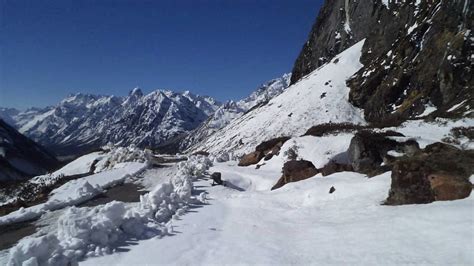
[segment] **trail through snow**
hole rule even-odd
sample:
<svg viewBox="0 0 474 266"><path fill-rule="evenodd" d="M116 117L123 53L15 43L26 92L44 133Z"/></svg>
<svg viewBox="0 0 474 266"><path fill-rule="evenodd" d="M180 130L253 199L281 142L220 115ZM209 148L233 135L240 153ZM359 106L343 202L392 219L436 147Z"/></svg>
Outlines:
<svg viewBox="0 0 474 266"><path fill-rule="evenodd" d="M262 174L253 167L238 168L232 163L219 163L210 170L221 171L224 180L248 190L243 192L220 186L211 187L208 180L196 181L195 188L209 192L207 205L193 210L173 223L173 236L146 240L129 247L129 251L85 260L82 265L112 264L118 265L158 264L189 265L227 265L231 264L264 265L350 264L367 265L424 264L450 265L454 264L473 265L474 259L471 251L473 235L473 196L462 200L421 205L387 206L380 205L386 197L390 186L390 172L369 179L364 175L347 172L339 173L326 177L317 176L303 181L289 184L275 191L260 191L255 189L269 188L272 173L268 169L266 178L256 178ZM276 169L273 173L274 183L280 175ZM333 194L327 193L332 185L337 189Z"/></svg>

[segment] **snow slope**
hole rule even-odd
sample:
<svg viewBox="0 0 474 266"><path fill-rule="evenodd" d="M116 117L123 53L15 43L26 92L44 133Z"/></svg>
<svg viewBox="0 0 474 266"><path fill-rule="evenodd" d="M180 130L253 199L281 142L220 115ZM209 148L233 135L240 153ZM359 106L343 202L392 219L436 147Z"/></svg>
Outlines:
<svg viewBox="0 0 474 266"><path fill-rule="evenodd" d="M289 85L291 74L284 74L283 76L269 81L260 86L247 97L237 102L229 101L220 106L212 115L196 129L188 133L186 137L180 142L180 150L192 150L193 146L201 142L228 124L233 120L241 116L249 110L258 106L263 105L273 98L281 94Z"/></svg>
<svg viewBox="0 0 474 266"><path fill-rule="evenodd" d="M332 61L321 67L287 89L283 93L269 101L266 105L252 110L239 118L234 120L228 125L194 147L193 150L204 150L214 153L227 152L232 151L238 155L250 151L261 142L275 137L286 136L295 136L303 134L311 126L327 122L341 122L364 123L364 119L360 110L352 106L348 101L349 90L346 86L345 81L363 66L359 62L363 41L361 41L335 57Z"/></svg>

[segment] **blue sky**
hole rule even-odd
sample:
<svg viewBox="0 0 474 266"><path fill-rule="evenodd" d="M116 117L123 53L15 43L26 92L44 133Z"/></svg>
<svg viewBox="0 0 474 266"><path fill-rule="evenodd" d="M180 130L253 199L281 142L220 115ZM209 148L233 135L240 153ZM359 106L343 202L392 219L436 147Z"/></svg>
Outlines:
<svg viewBox="0 0 474 266"><path fill-rule="evenodd" d="M298 0L136 0L41 0L0 0L1 15L0 54L0 106L23 108L33 106L44 106L54 104L67 95L76 92L103 94L125 95L137 85L145 92L163 88L179 91L189 90L198 94L212 96L220 100L237 99L247 96L257 85L291 70L294 61L309 33L322 1Z"/></svg>

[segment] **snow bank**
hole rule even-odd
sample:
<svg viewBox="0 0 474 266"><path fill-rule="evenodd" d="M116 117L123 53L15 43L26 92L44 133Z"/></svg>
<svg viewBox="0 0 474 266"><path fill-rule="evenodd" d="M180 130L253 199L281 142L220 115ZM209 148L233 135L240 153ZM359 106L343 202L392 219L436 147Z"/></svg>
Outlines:
<svg viewBox="0 0 474 266"><path fill-rule="evenodd" d="M0 225L15 223L37 218L47 211L57 210L65 207L78 204L86 201L101 193L104 189L122 182L128 177L132 175L136 175L148 167L145 163L129 162L129 163L116 164L117 169L113 169L92 175L79 179L71 181L53 190L50 197L47 202L26 208L22 208L5 216L0 217Z"/></svg>
<svg viewBox="0 0 474 266"><path fill-rule="evenodd" d="M9 265L21 265L25 263L49 265L65 265L69 263L74 263L85 257L98 256L113 252L115 247L120 246L126 240L131 238L142 239L167 235L171 226L171 219L185 213L190 203L198 203L202 201L192 195L193 187L192 180L203 174L212 164L208 158L203 156L190 156L188 161L179 163L176 175L168 182L160 185L140 198L140 202L136 205L127 205L122 202L111 202L105 205L91 208L80 208L72 207L59 217L56 231L40 237L29 237L21 240L9 253Z"/></svg>

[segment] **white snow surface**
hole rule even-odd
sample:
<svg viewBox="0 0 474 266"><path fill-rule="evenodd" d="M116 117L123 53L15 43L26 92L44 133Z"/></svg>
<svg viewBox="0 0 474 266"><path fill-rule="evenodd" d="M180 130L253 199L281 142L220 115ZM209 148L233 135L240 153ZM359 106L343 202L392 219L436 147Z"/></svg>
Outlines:
<svg viewBox="0 0 474 266"><path fill-rule="evenodd" d="M159 239L155 238L139 242L128 251L86 260L79 264L83 265L140 265L149 264L172 265L399 265L472 265L474 261L471 246L474 235L472 228L474 218L471 214L474 196L461 200L419 205L389 206L380 205L387 197L390 184L390 172L370 178L357 173L343 172L324 177L319 175L303 181L288 184L275 191L255 191L250 185L244 192L221 186L210 187L208 181L197 180L196 184L207 191L209 204L173 222L174 235ZM222 172L224 180L232 182L233 186L252 183L260 176L260 169L235 167L235 161L216 165L209 170ZM327 193L332 186L337 190L331 194ZM275 175L273 183L279 178Z"/></svg>
<svg viewBox="0 0 474 266"><path fill-rule="evenodd" d="M102 158L102 156L103 156L101 152L94 152L80 157L69 163L60 169L54 172L53 175L72 175L79 174L88 173L93 162Z"/></svg>
<svg viewBox="0 0 474 266"><path fill-rule="evenodd" d="M452 120L440 118L436 118L433 122L429 122L422 120L408 120L398 127L388 128L401 133L406 137L390 137L395 140L402 141L408 139L413 139L417 141L422 149L429 145L438 142L443 142L443 139L450 136L450 130L455 127L474 127L474 118L465 118L457 120ZM474 149L474 143L467 138L459 139L460 143L459 145L452 143L448 143L462 149Z"/></svg>
<svg viewBox="0 0 474 266"><path fill-rule="evenodd" d="M329 122L340 122L365 123L361 110L354 107L348 101L349 90L345 83L347 79L362 67L359 61L364 41L361 41L335 57L332 61L314 71L295 84L286 89L283 93L269 101L266 105L255 109L234 120L228 125L211 136L201 143L195 146L194 150L205 150L215 154L222 152L233 152L239 155L251 151L255 146L263 141L276 137L287 136L297 136L302 134L313 125Z"/></svg>

